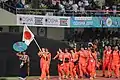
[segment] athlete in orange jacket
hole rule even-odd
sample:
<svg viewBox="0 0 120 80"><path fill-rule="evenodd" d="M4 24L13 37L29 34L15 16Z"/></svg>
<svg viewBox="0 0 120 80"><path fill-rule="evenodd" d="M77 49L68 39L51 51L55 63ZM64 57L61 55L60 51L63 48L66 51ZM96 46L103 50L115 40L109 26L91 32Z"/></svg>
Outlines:
<svg viewBox="0 0 120 80"><path fill-rule="evenodd" d="M89 71L87 70L89 57L91 53L91 48L89 46L86 51L87 55L86 53L87 57L86 63L87 61L86 66L87 76L85 77L87 77L91 76L89 75Z"/></svg>
<svg viewBox="0 0 120 80"><path fill-rule="evenodd" d="M104 47L103 56L103 62L102 69L103 73L102 77L106 76L105 75L105 64L104 59L105 61L105 55L108 48L107 46Z"/></svg>
<svg viewBox="0 0 120 80"><path fill-rule="evenodd" d="M111 46L107 46L109 47L104 50L103 59L103 78L105 75L105 70L107 67L108 71L108 75L110 78L111 74L110 75L111 67L110 62L111 52L112 54Z"/></svg>
<svg viewBox="0 0 120 80"><path fill-rule="evenodd" d="M87 71L88 71L90 76L90 80L94 80L93 79L96 73L96 69L97 61L97 55L95 50L93 48L89 54L89 59L88 60Z"/></svg>
<svg viewBox="0 0 120 80"><path fill-rule="evenodd" d="M119 72L120 60L120 53L118 49L118 47L117 45L114 49L113 53L112 51L111 62L112 64L111 65L112 69L114 72L116 78L119 78Z"/></svg>
<svg viewBox="0 0 120 80"><path fill-rule="evenodd" d="M66 75L66 78L68 78L70 71L69 73L70 66L71 54L67 51L69 50L65 49L64 58L64 71Z"/></svg>
<svg viewBox="0 0 120 80"><path fill-rule="evenodd" d="M45 80L46 79L46 75L47 63L47 58L46 53L44 48L42 48L42 51L39 51L38 56L41 57L40 62L41 74L40 78L38 79L42 80Z"/></svg>
<svg viewBox="0 0 120 80"><path fill-rule="evenodd" d="M71 56L70 67L70 71L71 79L74 80L74 78L78 78L77 74L76 70L77 72L77 66L78 68L77 64L78 66L78 55L76 51L75 53L72 49L71 52Z"/></svg>
<svg viewBox="0 0 120 80"><path fill-rule="evenodd" d="M64 58L64 71L67 79L69 76L70 70L69 72L70 66L71 54L69 53L67 49L65 49Z"/></svg>
<svg viewBox="0 0 120 80"><path fill-rule="evenodd" d="M60 79L64 78L64 54L60 48L58 52L57 50L57 54L53 59L59 58L58 59L58 68L59 80L62 80Z"/></svg>
<svg viewBox="0 0 120 80"><path fill-rule="evenodd" d="M51 54L48 50L47 48L46 51L46 55L48 60L47 61L47 67L46 71L48 78L49 80L50 78L50 72L49 71L51 59Z"/></svg>
<svg viewBox="0 0 120 80"><path fill-rule="evenodd" d="M83 49L85 48L81 48L81 50L79 52L79 67L80 73L80 77L83 78L83 75L87 75L86 67L87 63L86 65L87 57L87 55L85 50Z"/></svg>
<svg viewBox="0 0 120 80"><path fill-rule="evenodd" d="M79 67L79 50L78 52L76 47L74 48L74 52L78 57L78 61L76 63L78 64L75 65L76 69L77 76L75 77L77 78L79 74L80 76Z"/></svg>

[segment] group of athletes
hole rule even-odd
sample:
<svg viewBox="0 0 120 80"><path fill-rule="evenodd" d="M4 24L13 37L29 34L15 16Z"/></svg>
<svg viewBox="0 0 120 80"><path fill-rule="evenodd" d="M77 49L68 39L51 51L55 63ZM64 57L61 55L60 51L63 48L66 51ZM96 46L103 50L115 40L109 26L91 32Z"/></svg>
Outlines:
<svg viewBox="0 0 120 80"><path fill-rule="evenodd" d="M92 80L95 78L96 78L96 68L97 68L102 64L98 61L97 56L97 52L96 50L97 46L89 46L85 48L83 47L81 47L80 50L76 50L76 48L72 49L69 49L65 48L64 50L60 49L57 52L56 56L53 57L55 58L51 58L51 54L48 50L47 48L41 48L38 53L38 55L40 58L40 67L41 75L39 79L40 80L46 80L47 78L50 79L50 74L49 70L51 61L51 59L59 61L58 62L58 68L59 80L65 79L63 78L70 80L68 79L74 80L80 78L82 79L86 77L91 79ZM103 75L101 76L109 78L112 77L112 73L113 71L115 75L115 78L119 78L120 59L120 52L118 48L118 46L110 47L112 46L105 46L104 49L103 53L102 66ZM23 64L27 62L23 60L28 60L29 63L29 56L26 55L22 56L19 54L16 55L20 57L20 60L22 60L21 67L22 69ZM20 80L25 80L26 75L22 73L22 77L25 78ZM107 72L106 70L107 68Z"/></svg>
<svg viewBox="0 0 120 80"><path fill-rule="evenodd" d="M77 79L79 78L83 79L85 77L90 78L90 80L94 80L92 79L96 78L96 68L100 66L100 62L99 64L97 57L97 52L95 47L94 46L90 46L86 48L81 47L80 50L76 50L76 48L70 50L66 48L65 50L64 48L64 52L62 49L60 49L57 51L57 55L53 58L52 58L53 60L57 59L58 61L58 68L59 80L63 80L61 79L67 78L65 79L71 78L71 80ZM112 46L105 46L105 48L103 52L103 58L102 63L103 75L101 76L109 78L112 77L112 72L114 72L116 78L119 78L120 59L120 55L119 51L118 46L110 47ZM40 78L38 79L42 80L45 80L46 78L50 79L49 69L50 65L51 58L51 54L48 50L48 49L43 48L39 51L38 55L41 57L40 62L40 67L42 72ZM105 74L105 72L107 68L107 72Z"/></svg>

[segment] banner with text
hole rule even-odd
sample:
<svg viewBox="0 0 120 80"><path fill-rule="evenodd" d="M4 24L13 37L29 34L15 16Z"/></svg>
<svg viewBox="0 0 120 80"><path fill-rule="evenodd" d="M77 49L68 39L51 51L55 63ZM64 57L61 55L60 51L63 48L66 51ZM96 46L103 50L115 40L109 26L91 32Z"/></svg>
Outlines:
<svg viewBox="0 0 120 80"><path fill-rule="evenodd" d="M100 22L102 27L120 27L120 17L99 17Z"/></svg>
<svg viewBox="0 0 120 80"><path fill-rule="evenodd" d="M95 17L71 17L71 19L70 23L71 27L81 27L79 28L86 27L101 27L100 21L99 18Z"/></svg>
<svg viewBox="0 0 120 80"><path fill-rule="evenodd" d="M17 25L24 25L25 24L29 26L37 26L50 27L70 27L70 17L66 17L52 16L45 16L31 15L17 15Z"/></svg>
<svg viewBox="0 0 120 80"><path fill-rule="evenodd" d="M36 26L40 27L38 26L47 27L70 27L75 28L73 27L82 28L89 27L87 28L91 27L93 28L98 27L96 28L100 27L98 28L105 27L120 27L120 17L68 17L52 16L47 16L31 15L19 15L21 14L17 15L17 25L23 26L25 24L28 26Z"/></svg>
<svg viewBox="0 0 120 80"><path fill-rule="evenodd" d="M104 27L120 27L120 17L71 17L70 26L73 27L77 27L81 28L84 27L82 28L87 27L93 27L91 28L97 27L101 27L99 28Z"/></svg>

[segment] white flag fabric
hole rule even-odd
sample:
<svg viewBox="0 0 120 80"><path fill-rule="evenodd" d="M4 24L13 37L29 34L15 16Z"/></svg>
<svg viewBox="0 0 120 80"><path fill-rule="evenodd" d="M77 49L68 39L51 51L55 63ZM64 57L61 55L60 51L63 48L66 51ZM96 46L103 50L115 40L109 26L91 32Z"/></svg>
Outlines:
<svg viewBox="0 0 120 80"><path fill-rule="evenodd" d="M34 35L26 25L25 24L23 31L23 37L22 41L24 41L26 45L30 46L28 45L33 41L34 37Z"/></svg>

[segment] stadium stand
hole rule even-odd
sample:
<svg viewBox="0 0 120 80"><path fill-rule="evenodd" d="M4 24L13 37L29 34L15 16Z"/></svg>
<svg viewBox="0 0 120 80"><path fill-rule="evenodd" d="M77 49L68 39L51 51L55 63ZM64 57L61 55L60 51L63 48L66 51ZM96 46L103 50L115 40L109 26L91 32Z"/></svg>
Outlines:
<svg viewBox="0 0 120 80"><path fill-rule="evenodd" d="M103 1L103 3L96 0L97 1L91 0L62 0L59 2L54 3L54 4L49 0L43 0L37 4L36 5L37 1L37 0L36 1L36 3L31 1L31 0L25 3L26 2L22 2L22 0L12 0L14 1L10 0L6 0L8 1L1 2L1 7L7 10L17 14L33 14L46 15L48 13L52 13L53 15L64 16L119 16L120 14L120 4L116 4L116 3L111 6L107 4L105 4L104 0Z"/></svg>

